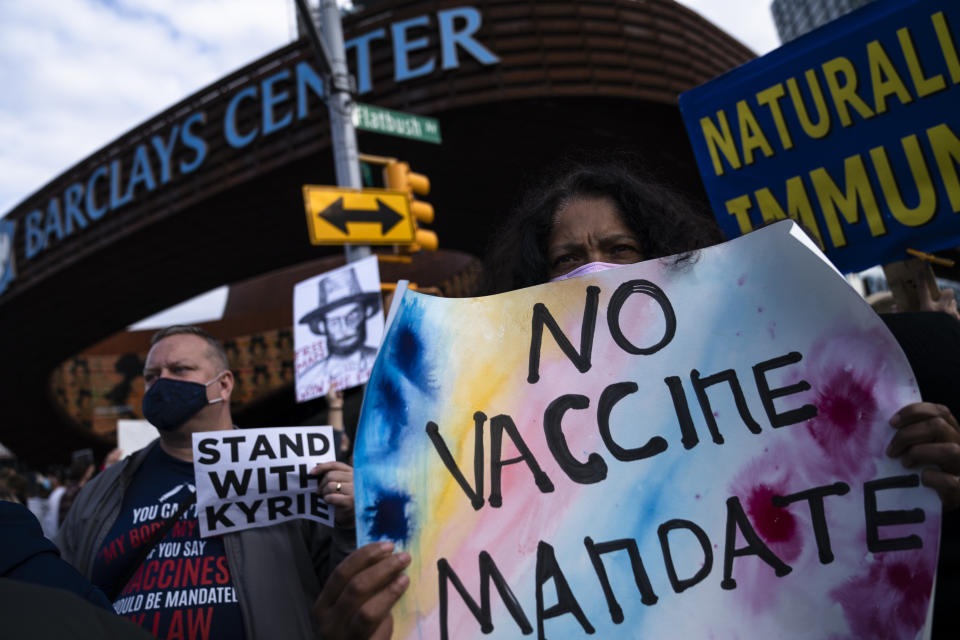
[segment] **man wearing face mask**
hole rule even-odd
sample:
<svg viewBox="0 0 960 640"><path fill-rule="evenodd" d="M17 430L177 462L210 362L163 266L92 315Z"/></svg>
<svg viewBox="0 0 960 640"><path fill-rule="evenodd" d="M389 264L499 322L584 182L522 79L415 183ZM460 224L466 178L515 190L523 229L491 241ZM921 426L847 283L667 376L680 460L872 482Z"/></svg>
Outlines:
<svg viewBox="0 0 960 640"><path fill-rule="evenodd" d="M333 529L303 519L201 539L196 515L192 447L193 432L234 429L229 403L234 380L221 344L197 327L176 326L157 332L146 360L143 414L160 431L160 438L121 463L109 467L80 492L57 538L64 557L105 592L117 611L162 638L309 638L364 637L389 621L389 608L407 585L401 574L410 558L404 554L393 555L382 545L369 545L355 552L352 468L340 462L325 463L314 470L323 499L336 508L336 525Z"/></svg>

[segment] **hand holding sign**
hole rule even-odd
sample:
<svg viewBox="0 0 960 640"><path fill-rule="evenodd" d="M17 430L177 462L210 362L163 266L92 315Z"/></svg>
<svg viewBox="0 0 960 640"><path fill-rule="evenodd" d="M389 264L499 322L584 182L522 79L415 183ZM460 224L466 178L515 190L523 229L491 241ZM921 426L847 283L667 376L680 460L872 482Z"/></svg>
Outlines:
<svg viewBox="0 0 960 640"><path fill-rule="evenodd" d="M388 541L369 544L355 551L342 562L327 581L315 604L314 611L321 628L321 636L327 640L353 640L359 638L369 638L373 640L388 640L392 637L393 623L390 610L407 588L409 580L402 572L409 564L411 559L408 553L393 554L394 545Z"/></svg>
<svg viewBox="0 0 960 640"><path fill-rule="evenodd" d="M936 490L946 510L960 507L960 427L949 409L942 405L923 402L905 406L892 417L890 423L897 431L887 450L888 456L901 458L907 468L932 466L937 468L923 468L922 483Z"/></svg>
<svg viewBox="0 0 960 640"><path fill-rule="evenodd" d="M515 637L537 630L539 637L867 637L916 638L922 630L930 601L938 545L940 506L933 492L920 487L921 477L883 454L893 435L887 419L901 408L902 432L893 449L951 472L949 417L920 401L916 381L898 345L875 314L791 225L780 224L700 252L694 261L655 260L486 298L439 301L409 293L402 298L368 387L356 444L359 541L394 540L413 555L409 592L395 606L397 638Z"/></svg>
<svg viewBox="0 0 960 640"><path fill-rule="evenodd" d="M354 528L354 493L353 468L346 464L336 461L318 464L310 473L311 476L318 476L320 485L317 491L323 498L324 502L336 508L335 521L338 527L349 528Z"/></svg>

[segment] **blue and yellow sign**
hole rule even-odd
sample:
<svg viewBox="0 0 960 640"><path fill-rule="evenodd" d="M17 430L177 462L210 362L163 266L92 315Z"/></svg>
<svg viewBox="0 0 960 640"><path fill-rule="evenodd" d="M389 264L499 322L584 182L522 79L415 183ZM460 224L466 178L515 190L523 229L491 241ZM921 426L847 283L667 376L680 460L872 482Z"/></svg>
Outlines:
<svg viewBox="0 0 960 640"><path fill-rule="evenodd" d="M839 270L847 272L907 258L906 248L934 251L960 245L960 47L956 35L960 26L960 3L944 0L880 0L680 96L680 107L713 210L728 237L736 237L772 220L793 217L810 230Z"/></svg>

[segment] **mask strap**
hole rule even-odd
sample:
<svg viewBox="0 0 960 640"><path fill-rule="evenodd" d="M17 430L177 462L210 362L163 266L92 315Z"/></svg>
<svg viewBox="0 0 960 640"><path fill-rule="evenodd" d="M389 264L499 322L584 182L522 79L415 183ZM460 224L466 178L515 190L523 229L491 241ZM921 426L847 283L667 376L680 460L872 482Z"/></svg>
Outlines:
<svg viewBox="0 0 960 640"><path fill-rule="evenodd" d="M223 374L227 372L226 368L225 370L223 370L207 383L205 383L204 387L208 387L219 379Z"/></svg>
<svg viewBox="0 0 960 640"><path fill-rule="evenodd" d="M214 377L214 378L204 385L205 389L218 380L223 374L227 372L227 370L223 370ZM215 404L221 402L223 402L223 398L219 397L212 400L208 400L208 404Z"/></svg>

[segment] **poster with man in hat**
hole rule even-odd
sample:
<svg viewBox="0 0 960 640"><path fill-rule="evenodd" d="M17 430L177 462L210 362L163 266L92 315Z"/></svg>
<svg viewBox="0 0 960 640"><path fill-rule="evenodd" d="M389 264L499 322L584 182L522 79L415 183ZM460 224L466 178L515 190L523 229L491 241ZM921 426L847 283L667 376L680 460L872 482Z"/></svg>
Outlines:
<svg viewBox="0 0 960 640"><path fill-rule="evenodd" d="M376 257L372 256L298 283L294 288L294 295L296 396L299 403L322 396L331 390L340 390L364 384L369 378L384 329L384 317L381 304L379 269Z"/></svg>

